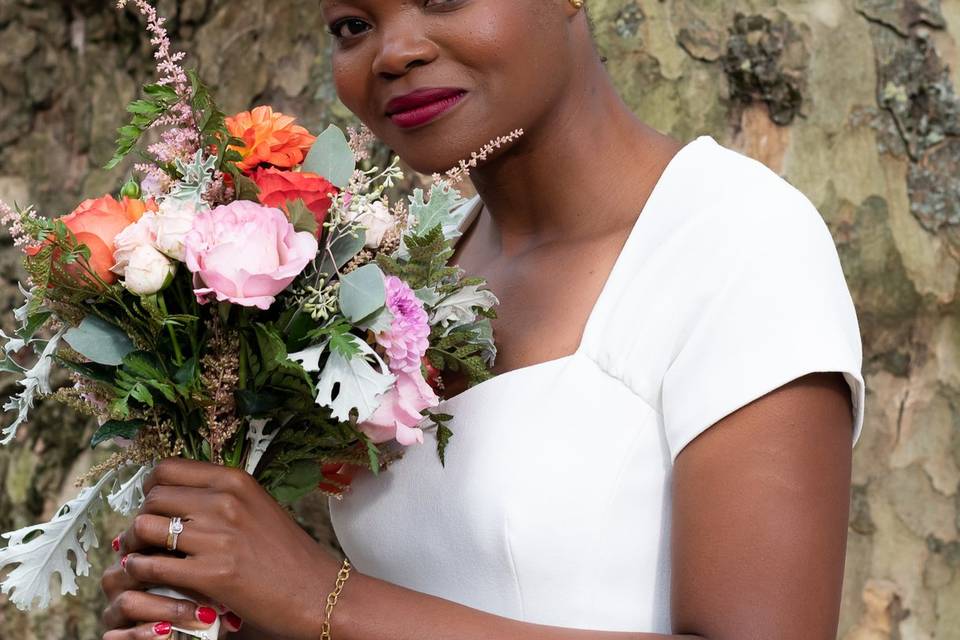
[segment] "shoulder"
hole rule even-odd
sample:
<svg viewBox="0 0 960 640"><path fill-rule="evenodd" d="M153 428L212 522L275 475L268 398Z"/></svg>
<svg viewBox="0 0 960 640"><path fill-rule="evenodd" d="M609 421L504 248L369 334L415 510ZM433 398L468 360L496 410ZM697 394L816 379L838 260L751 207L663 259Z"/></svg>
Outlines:
<svg viewBox="0 0 960 640"><path fill-rule="evenodd" d="M846 372L862 410L861 347L858 320L831 233L815 205L800 191L763 164L715 142L711 137L700 137L662 177L639 221L597 312L599 329L592 337L595 356L605 368L662 411L674 455L697 433L739 406L798 377L817 370Z"/></svg>
<svg viewBox="0 0 960 640"><path fill-rule="evenodd" d="M807 196L784 178L759 161L718 143L710 136L704 136L691 143L696 145L686 163L681 163L673 181L662 193L666 206L658 206L654 214L660 216L666 232L677 234L676 250L685 250L684 241L709 245L715 254L731 250L735 256L744 253L763 253L772 246L788 245L794 247L808 245L830 254L836 253L831 235L820 213ZM778 254L768 251L773 259Z"/></svg>

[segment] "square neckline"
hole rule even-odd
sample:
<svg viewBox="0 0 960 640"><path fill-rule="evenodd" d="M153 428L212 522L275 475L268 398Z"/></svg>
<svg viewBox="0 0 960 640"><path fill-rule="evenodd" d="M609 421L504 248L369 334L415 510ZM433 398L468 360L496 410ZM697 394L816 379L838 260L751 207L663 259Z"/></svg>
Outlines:
<svg viewBox="0 0 960 640"><path fill-rule="evenodd" d="M572 353L505 371L462 391L456 395L442 400L439 406L446 406L481 388L490 388L494 382L505 378L510 379L536 370L545 369L565 363L582 355L586 347L592 328L598 321L598 312L609 295L612 283L616 281L624 266L624 256L630 253L634 245L642 241L642 229L652 223L648 221L654 209L654 204L668 179L678 172L683 161L692 151L702 143L711 142L715 145L720 144L710 135L701 135L682 146L664 167L625 240L589 313L576 349ZM458 231L463 235L476 222L482 209L482 201L478 194L466 202L462 207L470 209L458 226Z"/></svg>

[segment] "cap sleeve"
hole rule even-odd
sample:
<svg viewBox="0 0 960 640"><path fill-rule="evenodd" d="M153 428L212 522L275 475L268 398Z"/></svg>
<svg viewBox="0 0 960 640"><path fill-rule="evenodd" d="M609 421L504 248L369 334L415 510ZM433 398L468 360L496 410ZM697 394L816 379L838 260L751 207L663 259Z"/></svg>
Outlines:
<svg viewBox="0 0 960 640"><path fill-rule="evenodd" d="M725 249L692 259L700 265L696 274L700 287L709 281L708 294L699 299L671 361L662 378L660 402L667 442L673 458L699 434L737 409L795 379L814 372L842 372L850 388L853 407L854 443L862 430L864 399L861 338L856 314L832 237L818 211L804 195L783 181L775 191L763 197L742 198L742 210L731 215L733 222L704 241L704 245L726 243Z"/></svg>

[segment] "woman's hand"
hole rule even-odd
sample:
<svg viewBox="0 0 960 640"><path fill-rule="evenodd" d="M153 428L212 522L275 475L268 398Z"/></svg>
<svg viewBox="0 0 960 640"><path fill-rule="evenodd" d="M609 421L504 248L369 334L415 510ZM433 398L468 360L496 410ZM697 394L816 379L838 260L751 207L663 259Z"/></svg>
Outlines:
<svg viewBox="0 0 960 640"><path fill-rule="evenodd" d="M332 589L340 565L315 542L251 476L243 471L190 460L170 459L162 461L144 482L145 504L129 529L120 535L120 552L124 557L125 573L130 585L163 585L189 593L202 593L213 602L222 603L241 618L277 638L319 638L326 594ZM184 529L178 538L177 550L186 557L154 553L165 548L169 522L174 515L183 518ZM127 603L125 619L143 620L150 603L139 596L116 596ZM108 638L112 640L157 637L145 635Z"/></svg>
<svg viewBox="0 0 960 640"><path fill-rule="evenodd" d="M218 610L209 605L195 603L180 599L173 599L147 593L146 590L154 586L140 582L129 575L119 562L106 570L101 581L102 588L108 599L109 603L102 616L103 625L108 630L102 640L135 640L161 638L170 635L172 627L201 630L209 628L220 612L224 614L220 637L224 637L228 632L239 630L239 618L222 608ZM196 597L197 602L204 603L203 597ZM117 540L113 548L118 549Z"/></svg>

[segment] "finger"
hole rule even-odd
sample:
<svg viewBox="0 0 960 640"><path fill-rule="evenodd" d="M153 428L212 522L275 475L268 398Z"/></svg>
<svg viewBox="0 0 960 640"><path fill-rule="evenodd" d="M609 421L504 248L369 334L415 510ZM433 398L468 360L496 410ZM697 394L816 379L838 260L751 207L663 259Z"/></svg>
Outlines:
<svg viewBox="0 0 960 640"><path fill-rule="evenodd" d="M170 622L175 626L188 629L207 629L216 621L218 614L213 608L183 599L176 599L140 591L125 591L111 601L103 615L103 623L106 628L119 628L148 621L160 620Z"/></svg>
<svg viewBox="0 0 960 640"><path fill-rule="evenodd" d="M221 617L225 629L231 633L235 633L241 630L243 623L242 618L232 611L228 611Z"/></svg>
<svg viewBox="0 0 960 640"><path fill-rule="evenodd" d="M105 570L101 579L101 588L108 599L112 599L118 594L124 591L133 590L142 590L148 588L150 585L143 584L136 580L126 572L119 561L116 564Z"/></svg>
<svg viewBox="0 0 960 640"><path fill-rule="evenodd" d="M172 624L168 622L158 622L160 623L145 624L129 629L120 629L110 631L103 635L103 640L155 640L163 638L170 638L173 632Z"/></svg>
<svg viewBox="0 0 960 640"><path fill-rule="evenodd" d="M147 494L154 486L161 485L183 486L201 488L210 488L220 490L241 490L254 479L243 470L228 468L206 462L176 458L168 458L157 464L144 483L144 493Z"/></svg>
<svg viewBox="0 0 960 640"><path fill-rule="evenodd" d="M143 552L155 549L167 551L167 539L172 518L143 513L135 517L132 524L121 536L121 554L126 555L136 552ZM206 535L196 522L188 521L183 521L183 531L178 535L176 551L190 555L194 554L203 547L203 543L206 539Z"/></svg>
<svg viewBox="0 0 960 640"><path fill-rule="evenodd" d="M216 494L213 490L193 487L165 485L156 485L147 494L139 512L171 517L179 516L187 520L196 520L209 513L211 503L216 500Z"/></svg>
<svg viewBox="0 0 960 640"><path fill-rule="evenodd" d="M191 557L181 558L165 555L149 555L137 553L127 555L124 563L125 571L138 581L153 585L162 585L182 591L189 590L200 593L204 584L209 584L208 578L202 564Z"/></svg>

